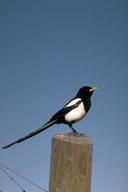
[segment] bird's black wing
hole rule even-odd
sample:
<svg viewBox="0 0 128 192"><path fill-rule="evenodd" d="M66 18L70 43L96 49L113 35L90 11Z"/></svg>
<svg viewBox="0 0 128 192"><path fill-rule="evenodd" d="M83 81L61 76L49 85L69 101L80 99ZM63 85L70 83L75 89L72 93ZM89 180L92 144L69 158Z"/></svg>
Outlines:
<svg viewBox="0 0 128 192"><path fill-rule="evenodd" d="M45 130L51 126L56 123L65 123L63 122L64 118L64 115L71 111L72 110L79 106L79 104L83 101L79 100L74 104L70 106L67 106L69 103L73 101L73 99L65 105L64 108L63 108L53 115L51 119L45 124L40 128L32 132L17 140L9 144L4 146L5 147L1 147L4 149L8 148L17 143L23 142L23 141L32 137L36 135Z"/></svg>
<svg viewBox="0 0 128 192"><path fill-rule="evenodd" d="M78 100L76 103L69 106L68 107L69 103L70 103L74 100L73 99L71 100L60 110L52 116L51 121L57 119L57 123L65 123L63 122L64 120L64 116L72 110L78 107L79 105L82 101L83 100Z"/></svg>

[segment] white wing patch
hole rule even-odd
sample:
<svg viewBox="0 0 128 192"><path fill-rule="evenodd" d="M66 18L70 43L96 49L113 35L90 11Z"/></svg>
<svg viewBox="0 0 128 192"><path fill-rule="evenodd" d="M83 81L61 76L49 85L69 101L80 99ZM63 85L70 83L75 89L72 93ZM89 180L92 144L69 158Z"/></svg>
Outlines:
<svg viewBox="0 0 128 192"><path fill-rule="evenodd" d="M79 101L81 101L81 99L79 98L77 98L73 100L66 105L65 108L71 106L75 104Z"/></svg>
<svg viewBox="0 0 128 192"><path fill-rule="evenodd" d="M69 122L75 122L79 121L84 118L84 117L86 114L85 109L82 101L79 105L79 106L72 110L68 113L65 115L65 120ZM76 103L76 102L74 103L75 100L71 101L71 103L70 103L65 107L70 106L71 106L71 104L72 102L72 105ZM81 100L80 98L78 101L78 99L76 99L78 103L79 100L80 100Z"/></svg>

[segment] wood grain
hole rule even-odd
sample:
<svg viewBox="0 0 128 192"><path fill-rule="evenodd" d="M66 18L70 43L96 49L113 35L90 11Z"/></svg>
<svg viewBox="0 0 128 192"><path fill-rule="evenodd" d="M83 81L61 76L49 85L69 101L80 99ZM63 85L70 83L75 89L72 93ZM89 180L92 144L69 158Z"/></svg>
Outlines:
<svg viewBox="0 0 128 192"><path fill-rule="evenodd" d="M83 134L78 136L69 134L56 134L52 139L52 145L51 162L50 177L49 188L49 192L91 192L91 182L92 162L92 157L93 145L91 139L87 136Z"/></svg>

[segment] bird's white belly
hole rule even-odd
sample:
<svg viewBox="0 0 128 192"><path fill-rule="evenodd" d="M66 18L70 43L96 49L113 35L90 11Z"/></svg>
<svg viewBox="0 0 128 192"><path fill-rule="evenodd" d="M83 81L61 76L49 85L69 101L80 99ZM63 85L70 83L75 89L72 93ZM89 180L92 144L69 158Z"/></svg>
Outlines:
<svg viewBox="0 0 128 192"><path fill-rule="evenodd" d="M85 109L83 103L80 103L78 107L72 110L68 113L65 115L65 120L69 122L75 121L73 122L75 122L79 121L84 118L84 117L86 114Z"/></svg>

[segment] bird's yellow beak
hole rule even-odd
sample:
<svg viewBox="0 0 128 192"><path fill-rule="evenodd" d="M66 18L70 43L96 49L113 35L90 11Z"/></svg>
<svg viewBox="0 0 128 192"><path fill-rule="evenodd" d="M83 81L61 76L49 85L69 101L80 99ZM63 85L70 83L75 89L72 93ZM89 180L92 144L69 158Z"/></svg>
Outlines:
<svg viewBox="0 0 128 192"><path fill-rule="evenodd" d="M92 88L88 90L91 92L95 92L97 89L97 87L92 87Z"/></svg>

